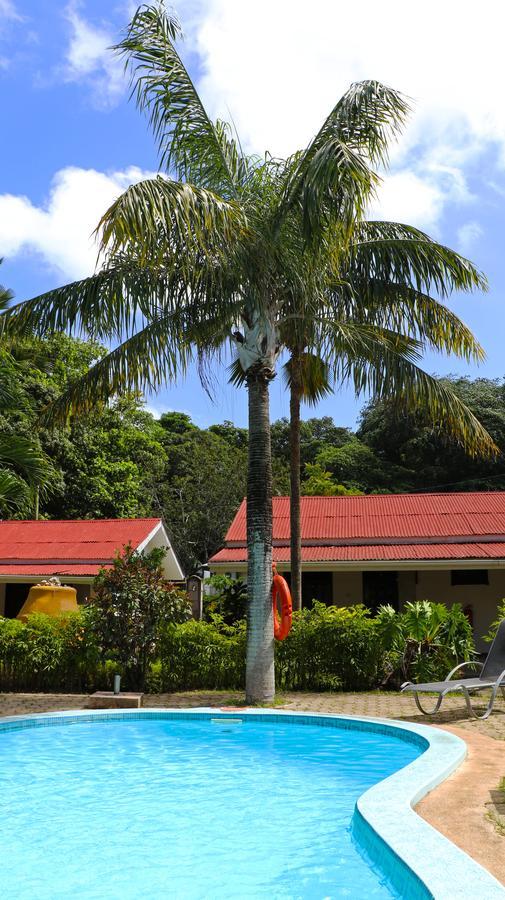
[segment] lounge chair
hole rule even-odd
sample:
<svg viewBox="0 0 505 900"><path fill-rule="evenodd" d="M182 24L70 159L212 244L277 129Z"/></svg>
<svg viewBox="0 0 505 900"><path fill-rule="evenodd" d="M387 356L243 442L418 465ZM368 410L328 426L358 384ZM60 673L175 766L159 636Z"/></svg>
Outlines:
<svg viewBox="0 0 505 900"><path fill-rule="evenodd" d="M469 715L479 719L487 719L493 708L494 703L499 687L505 698L505 620L502 620L492 643L485 662L469 661L461 663L450 671L445 681L432 683L416 684L406 681L401 687L401 692L412 692L418 709L425 715L432 715L438 712L446 694L450 692L461 691L464 695ZM484 713L480 715L471 706L470 694L487 689L491 689L491 696L487 707ZM478 667L482 667L478 677L451 680L456 672L466 667ZM438 697L433 709L428 710L423 708L419 699L420 693L437 693Z"/></svg>

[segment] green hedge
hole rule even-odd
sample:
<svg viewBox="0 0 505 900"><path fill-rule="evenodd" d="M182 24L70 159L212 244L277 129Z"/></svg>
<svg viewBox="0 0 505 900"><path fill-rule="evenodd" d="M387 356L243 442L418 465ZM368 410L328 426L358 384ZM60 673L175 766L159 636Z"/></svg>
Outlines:
<svg viewBox="0 0 505 900"><path fill-rule="evenodd" d="M83 610L63 617L53 617L38 613L30 615L26 623L17 620L0 617L0 689L4 691L53 691L86 692L95 690L111 682L112 675L108 670L107 662L101 658L88 621L87 612Z"/></svg>
<svg viewBox="0 0 505 900"><path fill-rule="evenodd" d="M374 621L365 607L361 605L346 607L327 606L316 602L313 609L307 609L294 615L291 632L283 642L276 644L276 675L278 687L287 690L332 690L359 691L376 687L380 678L381 647Z"/></svg>
<svg viewBox="0 0 505 900"><path fill-rule="evenodd" d="M459 606L450 609L424 601L407 605L400 615L386 606L373 618L364 606L342 608L316 603L314 608L294 614L292 630L287 639L275 646L277 687L283 690L333 690L360 691L379 687L389 679L392 687L405 678L443 677L454 663L472 655L473 645L470 627ZM0 691L88 691L111 688L113 673L121 670L113 649L110 654L99 645L94 612L85 608L78 613L59 619L38 614L30 616L27 623L0 618ZM165 624L160 627L147 674L146 691L167 692L202 689L243 689L245 682L246 631L245 621L229 626L217 615L209 622L188 621L180 624ZM139 688L125 679L125 686Z"/></svg>
<svg viewBox="0 0 505 900"><path fill-rule="evenodd" d="M287 639L275 645L277 687L284 690L365 690L376 686L380 677L381 648L374 621L363 606L345 608L329 607L317 602L313 608L294 615L292 631ZM243 689L245 682L246 631L244 621L228 627L216 615L211 623L191 621L182 625L172 625L165 629L160 646L160 659L153 665L147 687L154 691L172 691L196 689Z"/></svg>
<svg viewBox="0 0 505 900"><path fill-rule="evenodd" d="M242 689L245 684L246 633L245 622L238 623L234 626L228 626L216 615L213 622L209 623L192 620L180 625L169 625L163 630L159 646L160 656L159 660L153 664L148 682L148 689L157 692L204 689Z"/></svg>

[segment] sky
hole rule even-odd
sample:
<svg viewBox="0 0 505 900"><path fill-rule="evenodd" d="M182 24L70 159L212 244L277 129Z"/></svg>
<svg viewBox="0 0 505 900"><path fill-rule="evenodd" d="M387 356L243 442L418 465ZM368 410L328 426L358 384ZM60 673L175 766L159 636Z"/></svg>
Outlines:
<svg viewBox="0 0 505 900"><path fill-rule="evenodd" d="M331 0L198 0L180 0L173 5L186 35L179 50L211 115L233 120L246 150L283 156L305 146L351 82L374 77L403 92L411 99L412 113L404 133L393 149L372 216L414 224L470 258L489 277L489 293L451 297L450 306L471 327L488 355L478 369L458 360L430 354L424 359L427 370L441 375L451 373L501 378L505 373L503 361L505 268L505 127L503 29L505 14L501 0L425 0L421 7L398 0L361 0L359 6ZM97 254L91 235L102 213L128 185L157 171L157 152L146 121L131 101L123 68L109 48L116 42L137 4L123 0L0 0L0 257L4 256L0 279L20 301L93 272ZM210 401L193 370L184 381L147 399L155 415L169 409L184 410L202 427L226 419L247 425L246 391L228 386L225 368L217 373L214 402ZM331 415L338 424L353 426L366 397L356 400L350 390L340 390L317 406L317 415ZM271 419L289 414L288 398L280 377L271 384Z"/></svg>

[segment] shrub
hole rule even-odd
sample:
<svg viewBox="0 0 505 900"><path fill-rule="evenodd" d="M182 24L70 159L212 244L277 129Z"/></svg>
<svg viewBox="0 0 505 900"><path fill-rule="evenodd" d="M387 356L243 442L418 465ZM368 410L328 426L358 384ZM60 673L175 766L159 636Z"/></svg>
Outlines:
<svg viewBox="0 0 505 900"><path fill-rule="evenodd" d="M212 575L204 584L212 588L212 593L204 594L204 618L208 621L212 621L212 616L220 615L226 624L231 625L238 621L245 619L247 610L247 586L239 579L234 579L227 575Z"/></svg>
<svg viewBox="0 0 505 900"><path fill-rule="evenodd" d="M471 626L460 605L455 603L450 609L443 604L426 601L407 602L399 614L390 606L380 607L376 619L378 631L384 651L383 665L384 671L383 685L388 682L442 680L451 668L459 662L473 658L475 651Z"/></svg>
<svg viewBox="0 0 505 900"><path fill-rule="evenodd" d="M124 548L123 554L116 557L111 568L100 572L94 583L94 594L90 606L94 633L101 650L117 663L125 678L127 686L143 690L148 668L158 652L158 640L161 628L168 623L182 623L191 617L191 604L186 594L166 582L163 576L162 563L165 553L163 548L156 548L148 554L138 554L129 546Z"/></svg>
<svg viewBox="0 0 505 900"><path fill-rule="evenodd" d="M363 605L344 607L327 606L315 601L313 609L305 609L293 615L293 625L289 636L282 642L276 645L276 674L278 687L288 690L365 690L376 686L380 665L380 645L374 621L369 612Z"/></svg>
<svg viewBox="0 0 505 900"><path fill-rule="evenodd" d="M162 691L169 691L200 689L241 689L245 682L246 631L245 621L238 623L234 626L228 626L216 615L210 623L192 620L180 625L168 625L163 627L159 643L160 658L151 671L151 684L159 684Z"/></svg>
<svg viewBox="0 0 505 900"><path fill-rule="evenodd" d="M98 647L94 639L86 609L60 617L53 617L38 613L30 615L26 623L0 617L0 685L3 690L52 690L85 691L95 689L103 671L103 664L100 660Z"/></svg>
<svg viewBox="0 0 505 900"><path fill-rule="evenodd" d="M504 618L505 620L505 599L502 599L499 603L497 609L497 615L495 620L491 624L489 628L488 634L483 637L484 641L491 643L496 635L499 626Z"/></svg>

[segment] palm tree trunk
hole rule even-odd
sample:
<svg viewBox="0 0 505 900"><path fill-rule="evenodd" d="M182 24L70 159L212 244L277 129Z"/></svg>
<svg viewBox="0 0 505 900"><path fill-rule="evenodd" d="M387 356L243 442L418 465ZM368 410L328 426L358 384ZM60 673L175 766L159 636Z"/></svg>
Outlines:
<svg viewBox="0 0 505 900"><path fill-rule="evenodd" d="M302 606L301 539L300 479L300 413L301 391L300 380L296 371L296 359L292 358L290 397L290 549L291 571L291 593L294 610L300 610Z"/></svg>
<svg viewBox="0 0 505 900"><path fill-rule="evenodd" d="M246 699L247 703L270 702L275 694L273 619L271 596L272 572L272 481L268 383L271 376L263 369L255 367L248 372L249 435L247 501L248 592L246 687Z"/></svg>

